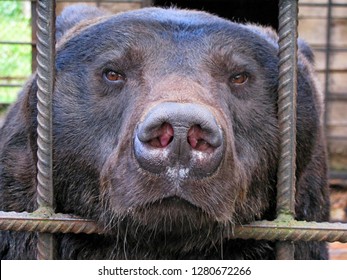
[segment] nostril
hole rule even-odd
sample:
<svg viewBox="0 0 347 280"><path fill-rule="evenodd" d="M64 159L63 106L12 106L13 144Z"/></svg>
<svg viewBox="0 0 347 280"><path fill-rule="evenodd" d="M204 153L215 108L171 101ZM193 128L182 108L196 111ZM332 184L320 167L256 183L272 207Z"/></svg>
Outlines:
<svg viewBox="0 0 347 280"><path fill-rule="evenodd" d="M148 143L151 146L155 148L164 148L166 147L172 142L174 133L173 126L168 123L163 123L158 130L154 132L154 137L149 140Z"/></svg>
<svg viewBox="0 0 347 280"><path fill-rule="evenodd" d="M211 144L207 141L205 135L204 137L204 132L200 126L201 125L194 125L189 129L188 134L187 140L191 147L196 150L200 151L205 152L211 151L213 148Z"/></svg>
<svg viewBox="0 0 347 280"><path fill-rule="evenodd" d="M133 143L133 151L136 159L142 169L163 176L171 181L177 178L179 182L196 178L208 177L216 171L220 164L224 156L225 144L222 128L217 122L213 114L206 108L197 104L185 103L164 102L155 106L141 118L142 121L138 123L134 132Z"/></svg>

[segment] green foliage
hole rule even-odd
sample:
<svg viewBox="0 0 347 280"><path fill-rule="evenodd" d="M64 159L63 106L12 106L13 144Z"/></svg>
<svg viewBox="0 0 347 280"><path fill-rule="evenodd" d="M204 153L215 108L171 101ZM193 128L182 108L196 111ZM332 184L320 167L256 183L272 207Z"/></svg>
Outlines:
<svg viewBox="0 0 347 280"><path fill-rule="evenodd" d="M5 44L1 42L31 42L31 31L30 18L26 17L23 11L23 2L19 1L4 1L0 0L0 84L23 84L24 82L31 73L31 45L11 44ZM10 103L15 100L20 87L0 87L0 103Z"/></svg>
<svg viewBox="0 0 347 280"><path fill-rule="evenodd" d="M1 1L0 4L0 8L1 14L2 16L7 18L10 19L23 17L22 8L23 3L18 1L13 0L11 1Z"/></svg>

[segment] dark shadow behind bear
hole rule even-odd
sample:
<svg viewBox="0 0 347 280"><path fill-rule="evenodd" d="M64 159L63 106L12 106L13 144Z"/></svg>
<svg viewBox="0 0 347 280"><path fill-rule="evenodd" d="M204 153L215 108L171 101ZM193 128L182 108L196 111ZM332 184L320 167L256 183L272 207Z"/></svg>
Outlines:
<svg viewBox="0 0 347 280"><path fill-rule="evenodd" d="M56 211L93 219L105 229L105 235L56 234L58 258L66 259L275 259L274 243L266 241L227 239L233 226L263 219L271 220L275 219L276 180L279 152L279 135L277 113L277 91L278 81L277 36L272 30L253 25L240 25L202 12L151 8L108 16L99 10L82 6L73 6L64 11L57 21L56 83L53 100L54 176ZM310 221L327 221L329 212L325 147L322 124L323 98L314 76L312 50L300 40L298 81L297 164L296 219ZM18 100L12 107L0 132L0 211L34 211L37 207L36 199L37 79L35 73L20 93ZM36 234L1 231L0 259L34 259L36 254ZM327 250L324 242L296 242L294 256L298 259L327 259Z"/></svg>

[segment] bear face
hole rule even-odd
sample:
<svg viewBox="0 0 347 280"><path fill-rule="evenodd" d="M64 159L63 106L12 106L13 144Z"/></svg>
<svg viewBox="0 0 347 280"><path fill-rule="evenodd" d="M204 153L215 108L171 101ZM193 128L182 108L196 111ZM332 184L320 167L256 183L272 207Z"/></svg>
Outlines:
<svg viewBox="0 0 347 280"><path fill-rule="evenodd" d="M275 218L276 175L279 157L279 134L277 110L278 63L276 37L274 31L251 25L241 25L201 12L151 8L83 21L67 31L57 45L56 62L56 81L53 96L53 174L57 212L74 214L96 220L106 231L103 237L64 235L60 237L61 258L196 258L273 258L273 246L270 242L238 241L226 239L235 224L244 224L255 220ZM326 220L327 214L326 169L321 125L322 99L316 86L311 63L299 52L297 148L297 217L308 220ZM22 94L2 129L1 146L2 210L29 211L35 207L35 184L36 118L36 78L34 77ZM323 244L300 245L298 258L319 258L327 255ZM19 150L21 155L18 166L8 166ZM308 181L313 176L316 182L312 187Z"/></svg>

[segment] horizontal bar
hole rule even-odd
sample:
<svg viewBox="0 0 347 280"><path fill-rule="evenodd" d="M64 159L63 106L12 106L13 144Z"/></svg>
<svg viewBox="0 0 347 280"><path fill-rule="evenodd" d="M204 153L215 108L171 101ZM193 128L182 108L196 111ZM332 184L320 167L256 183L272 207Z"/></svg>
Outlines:
<svg viewBox="0 0 347 280"><path fill-rule="evenodd" d="M343 121L328 121L326 125L329 127L347 127L347 119L346 121L342 120Z"/></svg>
<svg viewBox="0 0 347 280"><path fill-rule="evenodd" d="M27 45L36 46L36 43L35 42L31 42L15 41L0 41L0 45Z"/></svg>
<svg viewBox="0 0 347 280"><path fill-rule="evenodd" d="M319 19L324 20L328 17L324 16L316 16L312 15L312 16L303 15L299 15L299 22L302 19L308 20L309 19ZM347 15L346 17L338 16L339 17L335 17L334 20L347 20Z"/></svg>
<svg viewBox="0 0 347 280"><path fill-rule="evenodd" d="M278 240L285 241L324 241L333 242L337 241L347 243L347 224L339 223L329 223L327 222L323 223L299 221L290 221L286 222L282 221L259 221L248 225L236 226L233 233L230 237L245 239L267 240L274 241Z"/></svg>
<svg viewBox="0 0 347 280"><path fill-rule="evenodd" d="M323 223L299 221L274 221L259 221L246 225L238 225L234 227L233 231L226 235L231 238L235 238L278 241L321 241L325 240L331 242L339 241L347 243L347 224L337 223ZM37 213L28 213L4 212L0 211L0 230L27 231L47 232L54 233L60 232L65 233L82 233L91 234L93 233L102 234L103 230L93 220L80 218L63 214L54 214L50 217Z"/></svg>
<svg viewBox="0 0 347 280"><path fill-rule="evenodd" d="M299 7L305 7L303 6L310 7L329 7L327 6L336 7L347 7L347 3L299 3Z"/></svg>
<svg viewBox="0 0 347 280"><path fill-rule="evenodd" d="M79 2L86 2L103 3L140 3L143 1L141 0L56 0L57 3L62 2L72 2L70 3ZM23 2L38 2L38 0L18 0L16 1ZM7 1L9 2L14 0L0 0L3 1Z"/></svg>
<svg viewBox="0 0 347 280"><path fill-rule="evenodd" d="M0 230L27 231L34 232L32 231L40 232L59 233L57 232L66 233L84 233L88 234L97 233L102 233L102 231L94 221L87 219L83 219L63 214L54 214L50 216L34 212L32 213L23 212L19 213L15 212L4 212L0 211Z"/></svg>
<svg viewBox="0 0 347 280"><path fill-rule="evenodd" d="M327 138L328 141L347 141L347 136L333 135L328 135Z"/></svg>
<svg viewBox="0 0 347 280"><path fill-rule="evenodd" d="M0 88L3 87L23 87L23 84L0 84Z"/></svg>
<svg viewBox="0 0 347 280"><path fill-rule="evenodd" d="M327 72L341 74L346 73L347 69L347 68L333 69L329 69L329 71L326 67L326 69L317 69L316 72L319 73L323 73Z"/></svg>
<svg viewBox="0 0 347 280"><path fill-rule="evenodd" d="M347 101L347 93L329 93L328 97L327 95L327 100L330 101Z"/></svg>
<svg viewBox="0 0 347 280"><path fill-rule="evenodd" d="M336 179L347 180L347 171L342 171L330 170L328 176L329 174L329 178L334 179Z"/></svg>
<svg viewBox="0 0 347 280"><path fill-rule="evenodd" d="M28 76L0 76L0 80L8 81L9 80L21 80L26 81L28 78Z"/></svg>
<svg viewBox="0 0 347 280"><path fill-rule="evenodd" d="M311 47L314 51L319 52L326 52L327 47L321 47L323 46L319 45L310 44ZM347 52L347 48L341 47L331 47L330 50L330 52Z"/></svg>

